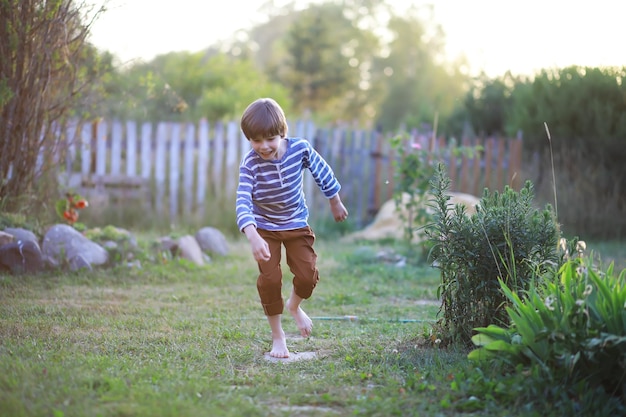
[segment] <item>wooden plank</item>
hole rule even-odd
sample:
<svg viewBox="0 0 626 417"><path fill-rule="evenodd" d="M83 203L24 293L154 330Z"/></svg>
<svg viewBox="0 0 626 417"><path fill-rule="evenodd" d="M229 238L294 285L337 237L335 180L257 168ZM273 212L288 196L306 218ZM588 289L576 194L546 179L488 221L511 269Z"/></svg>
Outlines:
<svg viewBox="0 0 626 417"><path fill-rule="evenodd" d="M368 184L367 203L367 210L366 214L368 223L370 218L373 218L378 211L379 207L377 199L380 193L380 183L378 175L378 171L380 156L378 152L378 139L379 133L373 129L367 137L367 145L363 147L367 154L365 158L368 164L368 176L366 182Z"/></svg>
<svg viewBox="0 0 626 417"><path fill-rule="evenodd" d="M123 132L122 125L119 121L115 121L112 123L111 140L111 174L115 175L119 175L121 172L121 160L122 140Z"/></svg>
<svg viewBox="0 0 626 417"><path fill-rule="evenodd" d="M466 152L463 152L461 159L460 187L459 191L465 193L470 193L470 183L469 168L470 162ZM471 146L470 140L467 136L462 139L462 147L466 149Z"/></svg>
<svg viewBox="0 0 626 417"><path fill-rule="evenodd" d="M193 205L194 168L195 154L195 125L191 123L187 123L184 139L183 168L183 214L187 219L191 216Z"/></svg>
<svg viewBox="0 0 626 417"><path fill-rule="evenodd" d="M235 195L237 182L236 180L238 176L238 167L239 165L237 159L239 144L239 136L240 130L238 124L234 122L229 122L227 126L226 155L226 165L225 180L224 184L227 198Z"/></svg>
<svg viewBox="0 0 626 417"><path fill-rule="evenodd" d="M510 144L509 153L509 184L512 189L519 191L521 187L521 170L522 148L522 138L517 138L515 139L511 139L509 143Z"/></svg>
<svg viewBox="0 0 626 417"><path fill-rule="evenodd" d="M145 179L150 179L152 175L152 124L148 122L143 122L141 129L141 177Z"/></svg>
<svg viewBox="0 0 626 417"><path fill-rule="evenodd" d="M473 195L478 197L482 196L482 181L481 174L482 170L481 168L483 151L477 152L474 153L472 161L473 167ZM474 146L476 146L477 142L474 142Z"/></svg>
<svg viewBox="0 0 626 417"><path fill-rule="evenodd" d="M455 153L456 149L456 143L451 143L449 151L449 166L448 166L450 181L451 179L450 186L450 191L459 191L458 186L459 188L459 180L457 176L457 158Z"/></svg>
<svg viewBox="0 0 626 417"><path fill-rule="evenodd" d="M506 170L504 169L505 151L505 140L501 138L496 138L497 148L497 160L496 167L497 171L496 178L496 190L503 190L503 186L506 175Z"/></svg>
<svg viewBox="0 0 626 417"><path fill-rule="evenodd" d="M156 192L155 205L156 211L159 216L163 216L164 208L163 203L165 195L166 163L166 148L168 128L168 124L165 122L159 122L157 126L156 137L156 149L154 169L154 173Z"/></svg>
<svg viewBox="0 0 626 417"><path fill-rule="evenodd" d="M86 123L82 125L81 136L81 150L80 154L81 158L81 173L83 176L88 174L91 170L92 158L91 148L92 132L92 125Z"/></svg>
<svg viewBox="0 0 626 417"><path fill-rule="evenodd" d="M102 121L97 124L96 129L96 174L103 175L107 173L106 169L107 155L107 126L106 122Z"/></svg>
<svg viewBox="0 0 626 417"><path fill-rule="evenodd" d="M485 138L485 150L484 167L485 165L484 173L485 171L484 177L485 179L483 188L487 188L492 189L492 164L493 142L492 138Z"/></svg>
<svg viewBox="0 0 626 417"><path fill-rule="evenodd" d="M169 214L171 223L174 224L176 221L178 213L178 206L180 167L180 123L173 123L171 126L169 153Z"/></svg>
<svg viewBox="0 0 626 417"><path fill-rule="evenodd" d="M365 195L365 185L362 180L366 177L367 149L365 145L365 135L362 130L358 130L355 134L354 141L354 147L353 158L351 162L352 166L352 177L355 185L353 194L354 200L353 206L355 210L356 217L353 222L360 228L365 226L363 220L365 217L366 206Z"/></svg>
<svg viewBox="0 0 626 417"><path fill-rule="evenodd" d="M66 135L65 139L67 144L65 163L66 167L66 172L70 174L73 170L73 162L75 161L77 153L77 148L78 144L76 139L78 135L78 124L75 122L69 121L65 129ZM36 167L37 170L41 169L41 165L42 161Z"/></svg>
<svg viewBox="0 0 626 417"><path fill-rule="evenodd" d="M223 194L223 184L222 180L223 176L224 146L224 125L221 123L217 123L215 131L215 136L213 142L213 159L212 182L214 194L220 198Z"/></svg>
<svg viewBox="0 0 626 417"><path fill-rule="evenodd" d="M137 175L137 127L135 121L127 121L126 124L126 175L131 176Z"/></svg>
<svg viewBox="0 0 626 417"><path fill-rule="evenodd" d="M198 209L198 217L203 219L205 210L205 203L208 180L209 165L210 157L211 157L209 147L209 134L210 124L206 119L202 119L199 124L198 145L197 181L196 196L196 201Z"/></svg>

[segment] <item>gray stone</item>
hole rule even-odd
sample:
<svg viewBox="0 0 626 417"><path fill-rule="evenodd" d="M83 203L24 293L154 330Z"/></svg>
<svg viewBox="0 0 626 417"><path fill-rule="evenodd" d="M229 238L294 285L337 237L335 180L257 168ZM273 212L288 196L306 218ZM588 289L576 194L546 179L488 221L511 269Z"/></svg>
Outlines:
<svg viewBox="0 0 626 417"><path fill-rule="evenodd" d="M90 271L93 270L93 269L90 263L80 254L78 254L70 259L69 262L69 267L71 271L77 271L82 269L86 269Z"/></svg>
<svg viewBox="0 0 626 417"><path fill-rule="evenodd" d="M185 235L178 239L177 244L180 252L180 256L191 261L197 265L204 265L204 260L202 251L198 243L194 237L190 235Z"/></svg>
<svg viewBox="0 0 626 417"><path fill-rule="evenodd" d="M41 251L37 243L32 241L17 241L0 246L0 269L7 270L14 274L27 273L36 273L42 271L44 266Z"/></svg>
<svg viewBox="0 0 626 417"><path fill-rule="evenodd" d="M25 241L31 241L35 242L39 245L39 240L37 236L31 231L23 228L7 228L3 231L14 236L16 241L18 240Z"/></svg>
<svg viewBox="0 0 626 417"><path fill-rule="evenodd" d="M0 231L0 246L2 246L6 244L12 243L16 240L12 234L5 232Z"/></svg>
<svg viewBox="0 0 626 417"><path fill-rule="evenodd" d="M47 258L62 264L64 260L68 262L73 258L80 255L91 265L102 265L108 263L108 252L101 246L90 240L69 225L58 224L51 227L44 236L42 248L43 255Z"/></svg>
<svg viewBox="0 0 626 417"><path fill-rule="evenodd" d="M204 227L196 232L195 237L201 249L212 254L216 254L222 256L229 254L229 249L227 241L225 237L218 229L211 227Z"/></svg>

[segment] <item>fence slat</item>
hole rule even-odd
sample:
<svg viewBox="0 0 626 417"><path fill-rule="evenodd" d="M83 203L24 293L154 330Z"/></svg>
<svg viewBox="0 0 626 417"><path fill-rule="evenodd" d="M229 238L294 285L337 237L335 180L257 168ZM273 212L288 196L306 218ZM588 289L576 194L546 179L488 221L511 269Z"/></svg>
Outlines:
<svg viewBox="0 0 626 417"><path fill-rule="evenodd" d="M224 192L223 193L222 173L224 158L224 126L222 123L218 123L216 127L215 138L213 142L214 151L212 179L213 191L216 196L219 197L223 196Z"/></svg>
<svg viewBox="0 0 626 417"><path fill-rule="evenodd" d="M114 121L112 124L111 139L111 174L115 176L119 176L121 171L121 157L122 141L123 131L121 123L118 121Z"/></svg>
<svg viewBox="0 0 626 417"><path fill-rule="evenodd" d="M126 147L126 175L132 177L136 176L137 172L137 138L136 123L133 121L128 121L126 124L126 132L127 136Z"/></svg>
<svg viewBox="0 0 626 417"><path fill-rule="evenodd" d="M92 137L92 127L89 123L82 124L81 137L81 174L84 176L88 175L91 169L92 159L91 147Z"/></svg>
<svg viewBox="0 0 626 417"><path fill-rule="evenodd" d="M184 139L183 166L183 213L187 219L192 213L194 176L195 144L195 126L191 123L187 123Z"/></svg>
<svg viewBox="0 0 626 417"><path fill-rule="evenodd" d="M208 181L207 180L210 156L209 151L209 130L210 126L207 120L202 119L199 126L198 145L197 181L196 197L196 201L198 209L198 217L203 219L205 210L205 201L206 189Z"/></svg>
<svg viewBox="0 0 626 417"><path fill-rule="evenodd" d="M169 155L169 162L170 166L169 175L169 214L171 223L174 224L178 213L178 202L180 162L180 124L174 123L171 127Z"/></svg>
<svg viewBox="0 0 626 417"><path fill-rule="evenodd" d="M156 197L155 201L156 211L160 217L163 213L164 209L163 204L165 193L166 165L166 160L167 124L164 122L160 122L157 127L156 138L156 149L154 169L155 169L154 173L156 192Z"/></svg>
<svg viewBox="0 0 626 417"><path fill-rule="evenodd" d="M152 175L152 124L146 122L142 124L141 133L141 177L145 179L150 179Z"/></svg>
<svg viewBox="0 0 626 417"><path fill-rule="evenodd" d="M106 136L107 132L107 126L106 122L102 122L97 125L96 148L96 175L106 175L107 150L107 140Z"/></svg>

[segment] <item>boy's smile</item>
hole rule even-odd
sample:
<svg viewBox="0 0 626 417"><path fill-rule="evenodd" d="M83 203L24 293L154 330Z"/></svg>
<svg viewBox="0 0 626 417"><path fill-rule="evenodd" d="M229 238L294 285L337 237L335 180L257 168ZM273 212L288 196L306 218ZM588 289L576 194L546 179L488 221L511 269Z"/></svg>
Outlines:
<svg viewBox="0 0 626 417"><path fill-rule="evenodd" d="M253 149L259 156L265 160L278 160L284 155L285 151L286 143L280 135L278 135L271 137L267 138L251 139L250 142Z"/></svg>

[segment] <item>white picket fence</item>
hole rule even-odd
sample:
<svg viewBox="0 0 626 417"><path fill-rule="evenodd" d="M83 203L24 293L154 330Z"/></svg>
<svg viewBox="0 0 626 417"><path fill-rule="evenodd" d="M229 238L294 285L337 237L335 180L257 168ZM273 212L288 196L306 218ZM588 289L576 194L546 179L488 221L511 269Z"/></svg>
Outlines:
<svg viewBox="0 0 626 417"><path fill-rule="evenodd" d="M197 125L189 123L160 122L155 125L147 122L138 126L136 122L102 121L85 124L71 124L65 129L68 140L66 162L61 185L88 195L103 194L117 199L128 198L142 199L159 215L169 215L171 222L180 216L203 216L207 199L229 199L234 201L238 179L238 168L241 157L250 147L237 122L217 123L213 125L202 119ZM290 134L303 137L312 137L316 130L311 122L300 122L290 127ZM313 185L312 179L307 177L306 188L308 193Z"/></svg>
<svg viewBox="0 0 626 417"><path fill-rule="evenodd" d="M159 122L155 124L101 120L97 122L84 124L70 124L65 130L67 149L61 184L87 195L107 196L117 200L132 198L142 200L149 209L160 218L169 218L170 223L177 223L180 218L204 219L208 203L219 202L221 207L234 207L240 158L251 148L236 121L212 124L205 120L194 123ZM306 138L331 165L342 185L342 198L351 214L351 220L359 227L369 223L382 204L393 196L395 182L394 161L401 157L391 147L389 137L374 131L353 129L345 126L319 130L311 121L297 121L289 126L289 135ZM481 195L483 188L501 189L505 183L518 188L520 183L522 139L492 138L464 138L459 142L464 146L480 145L485 151L471 158L450 155L447 162L453 190ZM319 212L328 217L327 202L309 174L305 172L305 193L313 220ZM446 149L449 143L444 137L434 141L427 135L412 132L409 141L420 143L423 149Z"/></svg>

